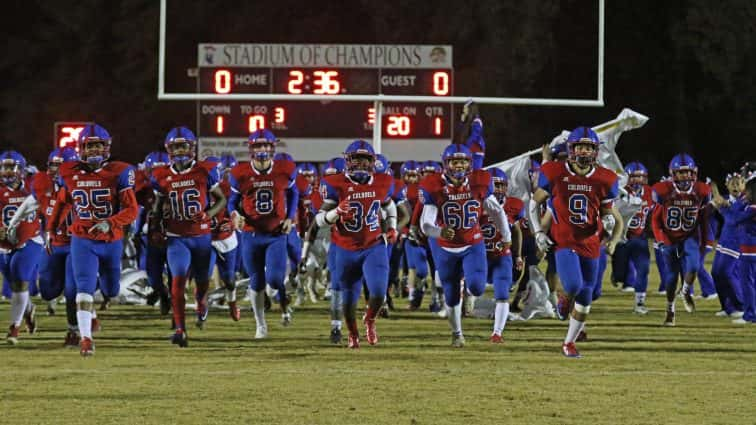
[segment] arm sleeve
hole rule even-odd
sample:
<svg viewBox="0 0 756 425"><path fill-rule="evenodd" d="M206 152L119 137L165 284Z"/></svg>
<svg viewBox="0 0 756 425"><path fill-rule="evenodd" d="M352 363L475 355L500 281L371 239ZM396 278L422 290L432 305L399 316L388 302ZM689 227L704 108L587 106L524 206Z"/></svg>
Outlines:
<svg viewBox="0 0 756 425"><path fill-rule="evenodd" d="M135 184L135 172L134 167L128 166L119 174L118 180L117 189L119 193L131 189L133 191Z"/></svg>
<svg viewBox="0 0 756 425"><path fill-rule="evenodd" d="M138 204L134 193L133 188L125 188L119 192L120 208L119 212L110 217L108 220L112 227L120 227L129 225L136 220L138 213Z"/></svg>
<svg viewBox="0 0 756 425"><path fill-rule="evenodd" d="M45 230L50 232L54 232L58 227L62 211L67 203L67 191L64 185L57 192L53 207L49 219L46 223Z"/></svg>
<svg viewBox="0 0 756 425"><path fill-rule="evenodd" d="M501 234L504 242L507 243L511 243L511 231L504 210L493 195L489 195L484 201L483 205L487 214L493 221L495 225Z"/></svg>
<svg viewBox="0 0 756 425"><path fill-rule="evenodd" d="M385 212L386 216L386 223L389 229L397 229L397 209L396 205L393 200L388 200L390 201L382 206L382 207Z"/></svg>
<svg viewBox="0 0 756 425"><path fill-rule="evenodd" d="M428 237L439 238L441 234L441 228L436 225L436 221L438 210L436 206L432 204L425 204L422 210L422 214L420 220L420 226L424 234L428 236Z"/></svg>
<svg viewBox="0 0 756 425"><path fill-rule="evenodd" d="M615 178L614 182L611 185L605 197L601 201L601 207L611 208L612 204L615 199L619 197L619 190L618 179Z"/></svg>
<svg viewBox="0 0 756 425"><path fill-rule="evenodd" d="M28 195L24 200L18 208L8 224L8 228L13 228L17 226L19 222L26 218L30 214L35 214L39 207L39 204L33 195Z"/></svg>
<svg viewBox="0 0 756 425"><path fill-rule="evenodd" d="M291 185L286 191L286 198L287 218L291 220L295 219L297 212L297 208L299 200L299 192L296 185Z"/></svg>
<svg viewBox="0 0 756 425"><path fill-rule="evenodd" d="M234 212L238 210L239 203L241 198L241 195L238 189L238 183L236 179L231 172L228 174L230 189L230 195L228 199L227 208L229 215Z"/></svg>

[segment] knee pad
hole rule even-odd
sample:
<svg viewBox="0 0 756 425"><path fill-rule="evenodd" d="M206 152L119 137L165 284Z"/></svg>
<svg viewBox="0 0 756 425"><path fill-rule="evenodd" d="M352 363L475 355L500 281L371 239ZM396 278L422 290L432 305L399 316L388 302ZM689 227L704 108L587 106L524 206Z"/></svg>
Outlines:
<svg viewBox="0 0 756 425"><path fill-rule="evenodd" d="M76 302L79 303L94 303L94 299L92 295L85 293L77 293L76 298Z"/></svg>
<svg viewBox="0 0 756 425"><path fill-rule="evenodd" d="M574 305L574 309L579 313L584 314L588 314L590 311L591 307L590 305L586 306L580 304L576 302Z"/></svg>

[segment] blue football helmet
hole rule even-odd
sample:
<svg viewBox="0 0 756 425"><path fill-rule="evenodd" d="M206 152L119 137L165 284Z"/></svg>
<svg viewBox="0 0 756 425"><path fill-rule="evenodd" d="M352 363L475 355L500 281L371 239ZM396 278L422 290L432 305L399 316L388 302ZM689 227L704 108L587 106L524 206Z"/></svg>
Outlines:
<svg viewBox="0 0 756 425"><path fill-rule="evenodd" d="M308 183L312 184L315 180L318 174L317 169L312 163L306 162L308 163L302 163L298 165L297 170L298 174L300 174Z"/></svg>
<svg viewBox="0 0 756 425"><path fill-rule="evenodd" d="M161 166L167 165L170 161L167 153L159 151L153 151L146 156L144 162L146 170L150 170L156 167Z"/></svg>
<svg viewBox="0 0 756 425"><path fill-rule="evenodd" d="M404 178L408 177L415 178L419 177L419 172L420 164L413 160L409 160L404 162L400 168L400 175Z"/></svg>
<svg viewBox="0 0 756 425"><path fill-rule="evenodd" d="M63 148L56 148L49 154L47 163L48 167L48 172L52 174L56 174L61 164L66 162L77 161L79 160L79 156L75 149L68 147Z"/></svg>
<svg viewBox="0 0 756 425"><path fill-rule="evenodd" d="M227 170L232 168L239 164L238 163L238 162L233 154L223 154L221 157L221 162L222 164L224 169Z"/></svg>
<svg viewBox="0 0 756 425"><path fill-rule="evenodd" d="M565 160L568 156L567 145L564 141L556 144L550 148L551 158L554 160Z"/></svg>
<svg viewBox="0 0 756 425"><path fill-rule="evenodd" d="M87 163L91 166L98 167L110 158L111 137L106 129L96 124L88 124L82 130L79 135L77 146L79 152L80 160ZM98 151L87 153L87 145L91 143L102 143L101 147Z"/></svg>
<svg viewBox="0 0 756 425"><path fill-rule="evenodd" d="M630 163L625 167L625 171L628 176L628 183L634 192L639 192L643 185L648 185L648 171L646 167L641 163L636 161Z"/></svg>
<svg viewBox="0 0 756 425"><path fill-rule="evenodd" d="M451 144L445 148L441 156L444 167L444 171L448 177L451 177L458 180L465 178L471 171L472 167L472 154L469 148L463 145L457 144ZM451 167L451 160L467 159L467 164L463 167Z"/></svg>
<svg viewBox="0 0 756 425"><path fill-rule="evenodd" d="M425 176L429 174L440 173L444 170L438 162L429 160L424 162L420 168L423 176Z"/></svg>
<svg viewBox="0 0 756 425"><path fill-rule="evenodd" d="M683 153L674 156L670 162L668 169L673 182L678 189L682 191L686 191L689 190L697 179L697 173L698 169L696 163L690 155Z"/></svg>
<svg viewBox="0 0 756 425"><path fill-rule="evenodd" d="M248 142L248 146L251 157L253 160L264 161L270 160L273 156L275 151L275 145L278 140L272 132L266 129L257 130L249 135Z"/></svg>
<svg viewBox="0 0 756 425"><path fill-rule="evenodd" d="M598 136L595 131L588 127L578 127L571 132L567 138L566 144L568 155L568 160L578 164L579 166L586 167L594 165L598 156L599 151L599 147L601 143ZM593 148L591 153L582 153L578 154L574 149L579 145L587 145Z"/></svg>
<svg viewBox="0 0 756 425"><path fill-rule="evenodd" d="M343 173L346 168L346 162L344 158L333 158L326 163L323 170L323 174L326 176Z"/></svg>
<svg viewBox="0 0 756 425"><path fill-rule="evenodd" d="M164 146L169 157L171 163L185 164L190 162L195 158L197 139L193 132L186 127L175 127L169 131L165 138ZM185 152L176 154L176 149L184 148Z"/></svg>
<svg viewBox="0 0 756 425"><path fill-rule="evenodd" d="M283 152L279 153L274 154L274 160L281 161L289 161L293 162L295 160L294 159L290 154Z"/></svg>
<svg viewBox="0 0 756 425"><path fill-rule="evenodd" d="M11 150L0 153L0 183L7 185L12 184L23 179L25 170L27 163L24 157L16 151Z"/></svg>
<svg viewBox="0 0 756 425"><path fill-rule="evenodd" d="M377 154L375 162L375 172L380 173L392 174L392 171L390 167L390 163L388 159L385 155L381 154Z"/></svg>
<svg viewBox="0 0 756 425"><path fill-rule="evenodd" d="M348 175L356 180L364 180L368 179L376 168L376 155L372 146L367 142L363 140L356 140L348 146L344 152L344 158L346 162L346 171Z"/></svg>

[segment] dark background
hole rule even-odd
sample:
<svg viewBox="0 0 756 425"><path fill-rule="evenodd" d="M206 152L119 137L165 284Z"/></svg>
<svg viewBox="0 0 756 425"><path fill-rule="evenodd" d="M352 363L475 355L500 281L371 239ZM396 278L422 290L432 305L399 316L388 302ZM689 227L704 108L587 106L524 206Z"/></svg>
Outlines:
<svg viewBox="0 0 756 425"><path fill-rule="evenodd" d="M622 161L641 160L650 168L653 180L662 174L673 153L686 150L697 159L702 174L718 178L756 156L756 0L694 0L664 1L638 0L630 2L606 2L605 108L480 106L486 125L487 163L500 161L551 140L560 130L609 121L627 106L652 118L643 128L623 135L618 150ZM592 0L498 0L411 2L362 0L317 2L290 1L169 1L166 92L194 92L195 80L186 76L186 69L195 66L197 42L435 44L454 45L455 96L489 96L592 98L596 98L597 2ZM0 58L0 149L16 148L32 162L42 164L52 146L52 129L54 121L93 120L105 126L114 137L114 156L138 163L148 151L159 148L165 133L174 125L195 123L194 102L157 101L158 0L94 1L5 1L1 33L5 48Z"/></svg>

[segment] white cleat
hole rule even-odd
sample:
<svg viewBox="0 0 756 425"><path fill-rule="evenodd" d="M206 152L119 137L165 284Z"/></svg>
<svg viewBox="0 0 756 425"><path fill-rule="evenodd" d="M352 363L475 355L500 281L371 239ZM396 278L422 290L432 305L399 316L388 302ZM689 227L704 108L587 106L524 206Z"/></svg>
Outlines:
<svg viewBox="0 0 756 425"><path fill-rule="evenodd" d="M630 286L628 286L621 289L621 292L629 293L630 292L635 292L635 288Z"/></svg>
<svg viewBox="0 0 756 425"><path fill-rule="evenodd" d="M743 311L735 311L728 316L734 319L738 319L742 318L744 314Z"/></svg>
<svg viewBox="0 0 756 425"><path fill-rule="evenodd" d="M712 294L703 298L705 300L710 301L718 299L718 294L714 293L715 294Z"/></svg>
<svg viewBox="0 0 756 425"><path fill-rule="evenodd" d="M721 310L715 313L716 318L717 317L727 317L729 316L727 312L723 310Z"/></svg>
<svg viewBox="0 0 756 425"><path fill-rule="evenodd" d="M267 326L259 326L256 328L255 339L264 339L268 337L268 335Z"/></svg>
<svg viewBox="0 0 756 425"><path fill-rule="evenodd" d="M290 313L284 313L283 315L282 313L282 318L281 322L282 326L287 327L291 325L292 323L292 318Z"/></svg>
<svg viewBox="0 0 756 425"><path fill-rule="evenodd" d="M643 304L642 303L640 304L636 304L633 311L635 314L642 315L647 315L649 311L647 307Z"/></svg>
<svg viewBox="0 0 756 425"><path fill-rule="evenodd" d="M737 318L739 319L732 320L732 323L738 325L744 325L748 323L750 323L742 318Z"/></svg>
<svg viewBox="0 0 756 425"><path fill-rule="evenodd" d="M464 336L461 334L453 334L452 337L452 347L457 348L463 348L465 345L465 341L466 343Z"/></svg>

